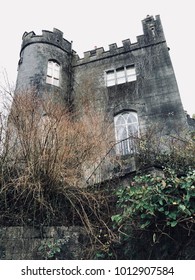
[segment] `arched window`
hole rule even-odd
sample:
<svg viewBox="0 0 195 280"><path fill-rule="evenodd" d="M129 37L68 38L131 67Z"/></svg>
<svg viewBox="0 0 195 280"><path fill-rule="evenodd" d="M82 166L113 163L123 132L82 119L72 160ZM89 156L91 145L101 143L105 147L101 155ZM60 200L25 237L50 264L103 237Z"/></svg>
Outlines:
<svg viewBox="0 0 195 280"><path fill-rule="evenodd" d="M60 66L56 61L50 60L48 61L47 74L46 82L53 85L58 86L59 86L60 70Z"/></svg>
<svg viewBox="0 0 195 280"><path fill-rule="evenodd" d="M128 154L132 154L137 151L136 150L135 141L138 136L139 132L139 128L138 121L137 113L132 111L128 111L130 112L124 112L119 114L115 116L114 120L115 128L115 135L117 143L116 148L117 155L118 154L124 155Z"/></svg>

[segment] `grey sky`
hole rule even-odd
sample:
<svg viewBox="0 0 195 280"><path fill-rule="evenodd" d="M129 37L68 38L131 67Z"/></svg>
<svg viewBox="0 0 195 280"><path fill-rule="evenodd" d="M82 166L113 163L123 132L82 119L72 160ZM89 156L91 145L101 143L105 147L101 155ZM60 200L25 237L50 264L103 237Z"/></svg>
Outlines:
<svg viewBox="0 0 195 280"><path fill-rule="evenodd" d="M122 40L129 38L134 43L137 36L142 34L142 29L141 20L145 18L148 14L154 16L160 14L168 46L171 48L170 53L176 76L184 108L190 114L195 113L194 76L195 55L194 48L194 9L193 0L178 1L164 0L122 0L118 1L112 0L70 0L57 0L53 1L45 0L32 0L34 1L20 0L15 1L7 0L1 4L1 13L0 22L1 30L0 63L0 71L6 70L8 74L9 80L15 82L17 73L17 66L22 36L25 31L33 31L37 34L41 34L41 30L53 30L54 27L60 29L64 34L64 38L73 42L73 49L82 57L84 52L95 47L103 47L107 50L109 44L116 43L120 47L122 44ZM3 83L1 74L0 83Z"/></svg>

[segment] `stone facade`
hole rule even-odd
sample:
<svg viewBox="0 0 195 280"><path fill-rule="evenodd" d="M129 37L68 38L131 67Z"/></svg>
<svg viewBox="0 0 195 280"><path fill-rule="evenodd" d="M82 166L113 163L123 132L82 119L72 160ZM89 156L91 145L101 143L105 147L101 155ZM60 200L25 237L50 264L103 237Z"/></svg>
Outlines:
<svg viewBox="0 0 195 280"><path fill-rule="evenodd" d="M28 33L24 32L19 62L16 92L32 87L40 94L44 92L53 93L58 91L65 103L71 102L75 109L82 111L82 108L79 103L81 93L88 96L88 98L92 98L94 109L106 113L107 119L113 124L114 116L123 111L134 111L138 114L139 128L141 132L147 130L148 127L154 125L161 126L165 135L170 133L179 128L179 131L187 125L186 118L182 105L176 80L161 22L159 15L155 17L149 16L142 21L143 29L143 35L137 36L137 42L132 44L129 39L123 41L123 46L118 48L116 44L109 45L109 50L105 52L103 48L98 48L84 53L84 57L80 59L74 50L72 50L72 44L63 38L63 33L55 28L52 32L43 30L42 35L37 35L33 32ZM120 71L127 67L131 66L135 67L136 76L136 80L128 82L120 82L108 87L106 80L109 71L114 71L115 75L120 75ZM47 65L50 60L57 62L60 67L59 85L57 86L47 83Z"/></svg>
<svg viewBox="0 0 195 280"><path fill-rule="evenodd" d="M169 52L160 18L160 16L147 16L142 22L143 30L143 34L138 36L134 44L128 38L122 42L122 47L117 47L116 43L109 45L109 51L105 51L102 47L91 50L84 53L84 57L80 58L72 48L72 43L63 38L63 33L55 28L53 32L47 31L42 31L42 35L37 35L33 32L28 33L24 32L19 62L16 92L32 88L41 96L44 93L60 97L61 102L83 115L83 104L81 100L88 100L94 115L98 112L111 128L110 142L120 142L121 147L112 151L115 154L132 154L131 142L125 140L124 131L129 138L127 127L136 130L140 135L146 133L150 128L154 128L159 131L161 136L166 137L172 134L178 135L188 128L187 119L182 104ZM129 123L122 131L116 127L116 117L126 113L129 114L138 122L130 127ZM110 171L112 174L113 166L111 168L108 158L108 165L104 159L104 167L101 166L101 174L105 173L104 178L110 178ZM135 165L131 158L130 169L134 171ZM50 61L53 66L49 67Z"/></svg>
<svg viewBox="0 0 195 280"><path fill-rule="evenodd" d="M77 227L44 227L40 228L26 227L18 227L0 227L0 260L21 260L44 259L81 259L85 242L84 241L84 232L83 228ZM60 249L59 253L56 252L56 247ZM53 252L54 254L52 258Z"/></svg>
<svg viewBox="0 0 195 280"><path fill-rule="evenodd" d="M76 104L78 95L84 92L93 92L95 104L94 108L101 110L105 110L109 120L112 124L115 115L123 111L137 111L140 130L144 132L149 127L153 125L160 125L163 129L165 134L169 134L177 129L179 124L179 129L186 126L186 120L181 101L174 72L159 16L155 19L152 17L148 17L142 21L144 34L137 37L137 42L132 44L129 40L123 40L123 46L118 48L115 43L109 46L109 51L105 51L101 48L86 52L83 59L74 59L73 67L74 79L74 98ZM136 77L135 81L123 83L111 86L106 86L106 75L107 71L120 69L129 65L135 65ZM86 84L88 87L86 90Z"/></svg>

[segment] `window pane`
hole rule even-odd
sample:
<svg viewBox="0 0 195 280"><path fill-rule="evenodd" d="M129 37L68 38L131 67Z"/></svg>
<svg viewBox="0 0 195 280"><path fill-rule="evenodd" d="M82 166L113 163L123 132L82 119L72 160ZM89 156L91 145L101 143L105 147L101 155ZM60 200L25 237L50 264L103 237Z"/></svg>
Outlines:
<svg viewBox="0 0 195 280"><path fill-rule="evenodd" d="M50 61L52 60L48 61L47 75L46 82L50 84L52 84L56 86L59 86L59 82L60 70L60 65L54 61Z"/></svg>
<svg viewBox="0 0 195 280"><path fill-rule="evenodd" d="M46 81L46 83L52 84L52 78L47 76Z"/></svg>
<svg viewBox="0 0 195 280"><path fill-rule="evenodd" d="M136 79L136 74L135 67L133 66L127 66L126 69L127 81L129 82L137 80Z"/></svg>
<svg viewBox="0 0 195 280"><path fill-rule="evenodd" d="M116 119L115 123L116 125L125 124L125 120L123 115L116 116L116 117L115 121Z"/></svg>
<svg viewBox="0 0 195 280"><path fill-rule="evenodd" d="M125 76L124 68L121 68L116 70L117 78L120 78Z"/></svg>
<svg viewBox="0 0 195 280"><path fill-rule="evenodd" d="M116 149L117 153L123 155L128 154L129 148L128 141L127 136L128 138L127 133L126 126L121 126L116 129L116 139L118 143L117 142Z"/></svg>
<svg viewBox="0 0 195 280"><path fill-rule="evenodd" d="M120 126L116 127L116 137L117 141L122 141L122 140L127 138L128 137L127 133L126 126Z"/></svg>
<svg viewBox="0 0 195 280"><path fill-rule="evenodd" d="M59 78L59 69L57 68L58 69L54 69L54 78L60 79Z"/></svg>
<svg viewBox="0 0 195 280"><path fill-rule="evenodd" d="M136 75L130 75L132 76L127 76L127 81L129 82L136 81L137 77L136 79Z"/></svg>
<svg viewBox="0 0 195 280"><path fill-rule="evenodd" d="M114 70L110 71L107 71L106 76L107 74L107 80L114 79L115 78L114 74Z"/></svg>
<svg viewBox="0 0 195 280"><path fill-rule="evenodd" d="M128 112L129 113L125 113L121 114L123 117L125 121L126 124L128 120L128 118L130 113Z"/></svg>
<svg viewBox="0 0 195 280"><path fill-rule="evenodd" d="M117 84L125 83L126 81L125 77L125 73L124 68L121 68L116 70Z"/></svg>
<svg viewBox="0 0 195 280"><path fill-rule="evenodd" d="M115 85L115 80L111 80L107 81L107 86L111 86Z"/></svg>
<svg viewBox="0 0 195 280"><path fill-rule="evenodd" d="M138 123L137 114L134 112L125 112L127 113L120 114L116 116L114 120L115 124L115 135L117 143L116 146L116 152L122 155L129 154L136 152L136 141L135 137L139 136L138 135L138 128L139 130Z"/></svg>
<svg viewBox="0 0 195 280"><path fill-rule="evenodd" d="M128 136L137 136L138 130L138 124L132 124L128 126Z"/></svg>
<svg viewBox="0 0 195 280"><path fill-rule="evenodd" d="M55 69L56 68L60 69L58 68L60 67L58 63L54 62Z"/></svg>
<svg viewBox="0 0 195 280"><path fill-rule="evenodd" d="M107 86L110 86L115 85L115 77L114 70L109 70L111 71L107 71L106 74L106 80Z"/></svg>
<svg viewBox="0 0 195 280"><path fill-rule="evenodd" d="M121 77L123 78L117 78L117 84L121 84L126 82L125 77Z"/></svg>
<svg viewBox="0 0 195 280"><path fill-rule="evenodd" d="M132 112L128 114L128 117L127 122L130 123L136 123L137 121L137 114Z"/></svg>
<svg viewBox="0 0 195 280"><path fill-rule="evenodd" d="M51 65L48 64L47 74L48 76L52 76L52 71L53 73Z"/></svg>
<svg viewBox="0 0 195 280"><path fill-rule="evenodd" d="M57 79L53 79L53 85L58 86L59 86L59 80Z"/></svg>
<svg viewBox="0 0 195 280"><path fill-rule="evenodd" d="M133 66L126 66L126 69L127 75L135 75L136 74L135 71L135 67Z"/></svg>

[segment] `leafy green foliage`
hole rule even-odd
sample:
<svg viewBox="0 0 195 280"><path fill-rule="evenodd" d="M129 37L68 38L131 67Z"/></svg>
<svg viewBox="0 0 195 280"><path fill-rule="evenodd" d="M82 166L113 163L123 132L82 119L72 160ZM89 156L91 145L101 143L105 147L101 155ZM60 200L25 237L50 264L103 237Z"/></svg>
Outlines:
<svg viewBox="0 0 195 280"><path fill-rule="evenodd" d="M54 240L50 241L46 241L42 242L42 243L38 249L38 250L43 258L46 259L56 259L58 253L59 255L60 251L61 253L62 247L64 243L62 240Z"/></svg>
<svg viewBox="0 0 195 280"><path fill-rule="evenodd" d="M163 224L174 227L174 226L187 220L193 222L195 217L194 211L195 207L195 171L191 172L185 177L178 178L174 172L170 170L165 171L170 175L165 178L161 177L153 177L152 175L136 176L130 186L124 188L120 188L117 192L119 208L123 210L120 214L114 215L111 219L121 226L124 222L133 220L135 225L139 228L145 228L154 223L157 226Z"/></svg>
<svg viewBox="0 0 195 280"><path fill-rule="evenodd" d="M188 236L187 240L189 241L190 237L195 231L194 224L195 226L195 171L189 171L186 176L178 177L174 171L170 169L164 169L164 175L156 177L150 174L134 177L133 181L128 186L119 188L116 193L118 198L117 205L118 210L116 214L112 216L113 224L120 234L120 239L122 243L126 242L131 243L131 239L139 236L151 248L157 243L163 242L165 236L175 242L182 241L184 240L177 240L178 236L178 228L182 232L183 236Z"/></svg>

